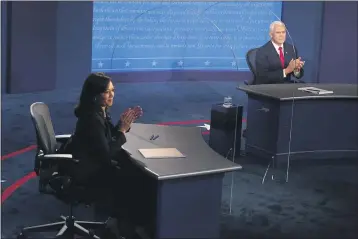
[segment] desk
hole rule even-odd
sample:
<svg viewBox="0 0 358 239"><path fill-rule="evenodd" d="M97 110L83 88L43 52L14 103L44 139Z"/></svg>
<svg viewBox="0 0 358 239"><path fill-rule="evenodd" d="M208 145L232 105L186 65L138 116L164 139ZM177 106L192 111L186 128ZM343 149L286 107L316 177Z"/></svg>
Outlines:
<svg viewBox="0 0 358 239"><path fill-rule="evenodd" d="M122 147L130 153L133 161L140 167L141 167L146 175L157 180L156 193L155 217L155 239L184 238L192 239L197 238L219 238L220 228L221 201L222 189L222 181L224 173L241 169L241 166L226 159L211 149L203 139L200 128L196 127L164 126L145 124L133 124L129 133L126 134L127 138L127 143ZM141 148L162 148L165 147L175 147L187 157L185 158L149 159L145 159L138 150ZM160 135L156 140L150 140L151 135Z"/></svg>
<svg viewBox="0 0 358 239"><path fill-rule="evenodd" d="M248 94L247 118L246 147L246 151L256 156L272 159L283 160L287 162L290 148L290 159L326 159L349 158L358 158L358 86L346 84L271 84L269 85L263 85L241 86L237 88ZM322 89L331 90L335 93L324 95L318 95L297 90L298 88L310 86ZM291 132L291 147L289 148L290 134ZM290 130L292 122L292 131Z"/></svg>

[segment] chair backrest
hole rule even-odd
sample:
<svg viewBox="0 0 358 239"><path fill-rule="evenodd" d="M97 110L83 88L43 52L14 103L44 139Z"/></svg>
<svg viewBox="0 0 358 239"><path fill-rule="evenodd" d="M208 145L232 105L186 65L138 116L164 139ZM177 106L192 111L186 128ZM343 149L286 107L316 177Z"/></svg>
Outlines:
<svg viewBox="0 0 358 239"><path fill-rule="evenodd" d="M42 150L44 154L49 154L56 153L56 144L57 144L52 122L48 106L41 102L35 102L30 107L30 111L33 123L35 128L37 140L38 150Z"/></svg>
<svg viewBox="0 0 358 239"><path fill-rule="evenodd" d="M248 85L251 85L255 83L255 79L257 74L256 73L256 53L258 49L259 48L253 48L248 51L246 55L246 61L248 65L250 70L253 74L253 76L252 80L248 81L247 82Z"/></svg>

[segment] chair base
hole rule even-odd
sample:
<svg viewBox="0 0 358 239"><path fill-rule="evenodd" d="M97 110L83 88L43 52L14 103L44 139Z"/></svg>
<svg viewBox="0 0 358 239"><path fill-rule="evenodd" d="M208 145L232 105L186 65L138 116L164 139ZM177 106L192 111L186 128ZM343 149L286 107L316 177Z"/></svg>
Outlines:
<svg viewBox="0 0 358 239"><path fill-rule="evenodd" d="M106 227L106 222L98 222L82 221L78 221L73 217L67 217L61 216L62 221L58 222L40 225L28 227L23 228L17 238L20 239L26 239L28 233L50 232L54 232L58 231L57 235L53 238L66 238L70 237L74 238L75 235L84 236L88 238L101 239L99 236L95 235L94 230L97 229Z"/></svg>

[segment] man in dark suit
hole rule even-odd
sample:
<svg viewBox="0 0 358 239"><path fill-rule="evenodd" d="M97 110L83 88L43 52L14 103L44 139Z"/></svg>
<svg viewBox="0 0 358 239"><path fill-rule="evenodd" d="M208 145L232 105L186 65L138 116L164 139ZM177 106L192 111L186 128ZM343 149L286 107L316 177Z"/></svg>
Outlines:
<svg viewBox="0 0 358 239"><path fill-rule="evenodd" d="M304 63L301 59L301 57L297 57L297 49L290 44L285 42L286 38L286 28L284 24L280 21L274 21L270 26L270 33L271 40L261 47L258 50L256 54L256 69L257 73L256 77L255 84L267 84L288 83L292 82L290 77L293 76L298 79L302 77L304 73L303 67Z"/></svg>

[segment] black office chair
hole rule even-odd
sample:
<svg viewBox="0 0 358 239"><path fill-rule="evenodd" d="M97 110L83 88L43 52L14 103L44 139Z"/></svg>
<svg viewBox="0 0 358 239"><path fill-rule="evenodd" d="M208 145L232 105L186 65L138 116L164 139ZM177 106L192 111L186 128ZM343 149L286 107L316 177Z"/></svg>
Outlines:
<svg viewBox="0 0 358 239"><path fill-rule="evenodd" d="M253 48L248 51L246 55L246 61L248 65L250 70L253 74L253 78L250 80L245 80L244 84L245 83L247 85L254 85L257 73L256 75L256 53L258 49L259 48Z"/></svg>
<svg viewBox="0 0 358 239"><path fill-rule="evenodd" d="M254 85L256 80L256 74L257 76L256 69L256 53L259 48L253 48L248 51L246 55L246 61L249 68L253 75L252 79L244 81L245 85ZM245 129L243 129L242 137L245 138L246 138L247 130Z"/></svg>
<svg viewBox="0 0 358 239"><path fill-rule="evenodd" d="M79 161L73 158L71 154L65 154L61 153L63 146L70 137L69 135L56 136L53 127L49 110L46 104L38 102L31 105L30 110L33 124L35 128L37 141L37 152L35 158L35 171L39 179L39 190L41 193L52 194L65 203L69 204L69 216L61 216L63 221L35 226L23 228L17 238L26 238L27 234L33 232L49 232L53 231L58 232L55 238L61 238L69 236L72 238L76 235L99 239L100 237L93 232L97 229L105 229L106 222L77 221L72 213L74 205L81 203L89 205L95 202L94 199L95 192L91 189L87 188L75 181L74 177L61 169L73 166Z"/></svg>

